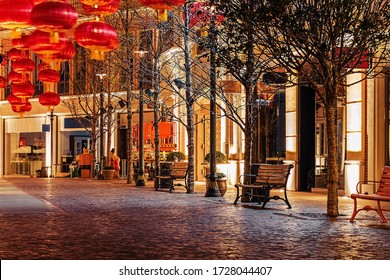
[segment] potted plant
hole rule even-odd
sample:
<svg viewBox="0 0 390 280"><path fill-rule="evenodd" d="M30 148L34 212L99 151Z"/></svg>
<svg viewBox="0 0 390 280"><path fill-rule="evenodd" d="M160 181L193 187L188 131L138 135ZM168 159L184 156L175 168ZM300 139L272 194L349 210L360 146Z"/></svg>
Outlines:
<svg viewBox="0 0 390 280"><path fill-rule="evenodd" d="M216 163L228 163L227 158L225 154L219 151L216 151ZM205 162L209 163L210 161L210 153L206 154L205 159L204 157Z"/></svg>
<svg viewBox="0 0 390 280"><path fill-rule="evenodd" d="M102 174L104 179L107 180L113 179L115 171L115 170L113 166L105 166L104 168L103 166Z"/></svg>
<svg viewBox="0 0 390 280"><path fill-rule="evenodd" d="M216 179L217 185L221 194L221 196L224 196L227 190L227 179L226 174L219 172L218 172L214 175L216 175ZM206 177L206 189L209 188L210 178L210 174L206 174L205 179Z"/></svg>
<svg viewBox="0 0 390 280"><path fill-rule="evenodd" d="M171 152L167 155L166 160L169 162L173 162L180 161L178 162L185 160L185 158L186 158L184 153L179 151L173 151L175 152Z"/></svg>

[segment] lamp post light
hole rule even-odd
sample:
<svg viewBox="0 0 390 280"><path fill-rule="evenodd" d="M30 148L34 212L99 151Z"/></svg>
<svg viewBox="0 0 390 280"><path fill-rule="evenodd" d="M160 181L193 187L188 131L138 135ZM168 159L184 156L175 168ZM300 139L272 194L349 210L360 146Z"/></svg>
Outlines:
<svg viewBox="0 0 390 280"><path fill-rule="evenodd" d="M101 84L100 93L99 97L100 97L99 103L100 103L99 107L100 117L100 145L99 149L100 159L100 166L99 164L100 169L100 173L98 177L99 179L103 179L102 175L101 173L105 164L104 147L104 101L104 97L103 90L104 92L103 78L107 75L104 73L100 73L96 74L100 79Z"/></svg>

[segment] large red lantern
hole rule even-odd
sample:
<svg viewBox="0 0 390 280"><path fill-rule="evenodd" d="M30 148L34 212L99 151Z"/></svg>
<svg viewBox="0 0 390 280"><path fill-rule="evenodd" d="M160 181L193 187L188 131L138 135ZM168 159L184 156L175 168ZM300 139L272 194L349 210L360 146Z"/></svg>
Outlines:
<svg viewBox="0 0 390 280"><path fill-rule="evenodd" d="M72 28L76 23L78 18L78 14L71 4L63 2L51 1L39 3L32 9L31 18L32 23L37 29L51 33L51 40L58 43L58 32L63 32Z"/></svg>
<svg viewBox="0 0 390 280"><path fill-rule="evenodd" d="M8 83L6 78L2 76L0 76L0 88L4 88L8 86L7 85Z"/></svg>
<svg viewBox="0 0 390 280"><path fill-rule="evenodd" d="M120 4L120 0L113 0L109 3L104 5L90 5L82 4L82 6L85 12L88 14L102 17L110 15L116 12L119 8Z"/></svg>
<svg viewBox="0 0 390 280"><path fill-rule="evenodd" d="M39 103L43 106L47 106L49 110L53 107L58 105L60 102L60 98L58 94L53 92L45 92L39 96Z"/></svg>
<svg viewBox="0 0 390 280"><path fill-rule="evenodd" d="M186 1L187 0L139 0L140 4L156 10L158 11L158 18L163 21L167 21L167 10L171 10L175 8L183 5Z"/></svg>
<svg viewBox="0 0 390 280"><path fill-rule="evenodd" d="M65 48L67 43L69 40L65 35L64 33L58 33L59 37L57 42L52 41L51 38L50 33L38 30L36 30L32 33L31 33L28 39L28 44L30 48L30 50L38 54L40 54L44 57L46 56L50 56L51 54L59 52Z"/></svg>
<svg viewBox="0 0 390 280"><path fill-rule="evenodd" d="M31 12L33 8L33 2L30 0L0 0L0 27L14 30L11 35L13 38L17 38L21 36L20 28L25 28L31 25Z"/></svg>
<svg viewBox="0 0 390 280"><path fill-rule="evenodd" d="M51 69L43 69L45 70L39 71L38 75L38 79L43 83L58 83L60 80L60 74L58 71Z"/></svg>
<svg viewBox="0 0 390 280"><path fill-rule="evenodd" d="M42 60L46 60L54 62L63 62L72 59L76 52L75 46L74 45L71 41L67 41L65 45L65 48L58 52L48 55L44 56L42 55L38 55Z"/></svg>
<svg viewBox="0 0 390 280"><path fill-rule="evenodd" d="M11 86L12 93L17 97L21 98L24 101L29 98L31 98L34 94L34 87L29 80L21 83L12 83Z"/></svg>
<svg viewBox="0 0 390 280"><path fill-rule="evenodd" d="M8 78L9 82L14 83L22 83L28 81L30 77L28 73L24 73L26 74L19 73L13 70L11 70L8 74Z"/></svg>
<svg viewBox="0 0 390 280"><path fill-rule="evenodd" d="M84 22L77 27L75 31L75 39L78 44L91 51L90 55L91 59L102 60L104 59L104 53L111 51L116 48L119 44L118 37L116 32L114 28L110 25L103 22Z"/></svg>

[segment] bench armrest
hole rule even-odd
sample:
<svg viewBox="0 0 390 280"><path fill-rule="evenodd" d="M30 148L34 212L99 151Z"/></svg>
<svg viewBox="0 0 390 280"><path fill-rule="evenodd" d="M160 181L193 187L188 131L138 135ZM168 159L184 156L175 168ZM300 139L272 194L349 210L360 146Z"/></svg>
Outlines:
<svg viewBox="0 0 390 280"><path fill-rule="evenodd" d="M242 184L246 183L245 182L245 178L247 177L254 178L258 175L252 174L244 174L240 175L239 179L239 183Z"/></svg>
<svg viewBox="0 0 390 280"><path fill-rule="evenodd" d="M359 181L356 185L356 191L359 195L361 193L359 189L359 186L363 184L373 185L381 183L379 182L381 181L371 180L361 180L363 181Z"/></svg>

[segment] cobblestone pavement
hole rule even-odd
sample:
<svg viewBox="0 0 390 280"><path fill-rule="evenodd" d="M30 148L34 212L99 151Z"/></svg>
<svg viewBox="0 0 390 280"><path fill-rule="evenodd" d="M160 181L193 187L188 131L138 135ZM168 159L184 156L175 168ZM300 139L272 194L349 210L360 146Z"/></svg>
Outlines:
<svg viewBox="0 0 390 280"><path fill-rule="evenodd" d="M230 186L226 195L218 198L205 197L204 185L197 185L194 194L185 194L183 188L178 188L172 193L165 191L154 191L149 181L147 187L136 187L127 185L123 179L109 181L77 178L16 178L0 179L0 259L130 259L239 259L243 260L266 259L301 259L390 259L390 244L389 240L390 224L382 224L375 212L359 213L355 223L348 222L352 209L352 200L346 197L340 197L340 217L332 219L326 216L326 194L289 192L289 198L293 208L288 210L282 201L273 201L268 204L266 209L261 209L255 204L245 205L241 204L233 205L235 194L235 188Z"/></svg>

